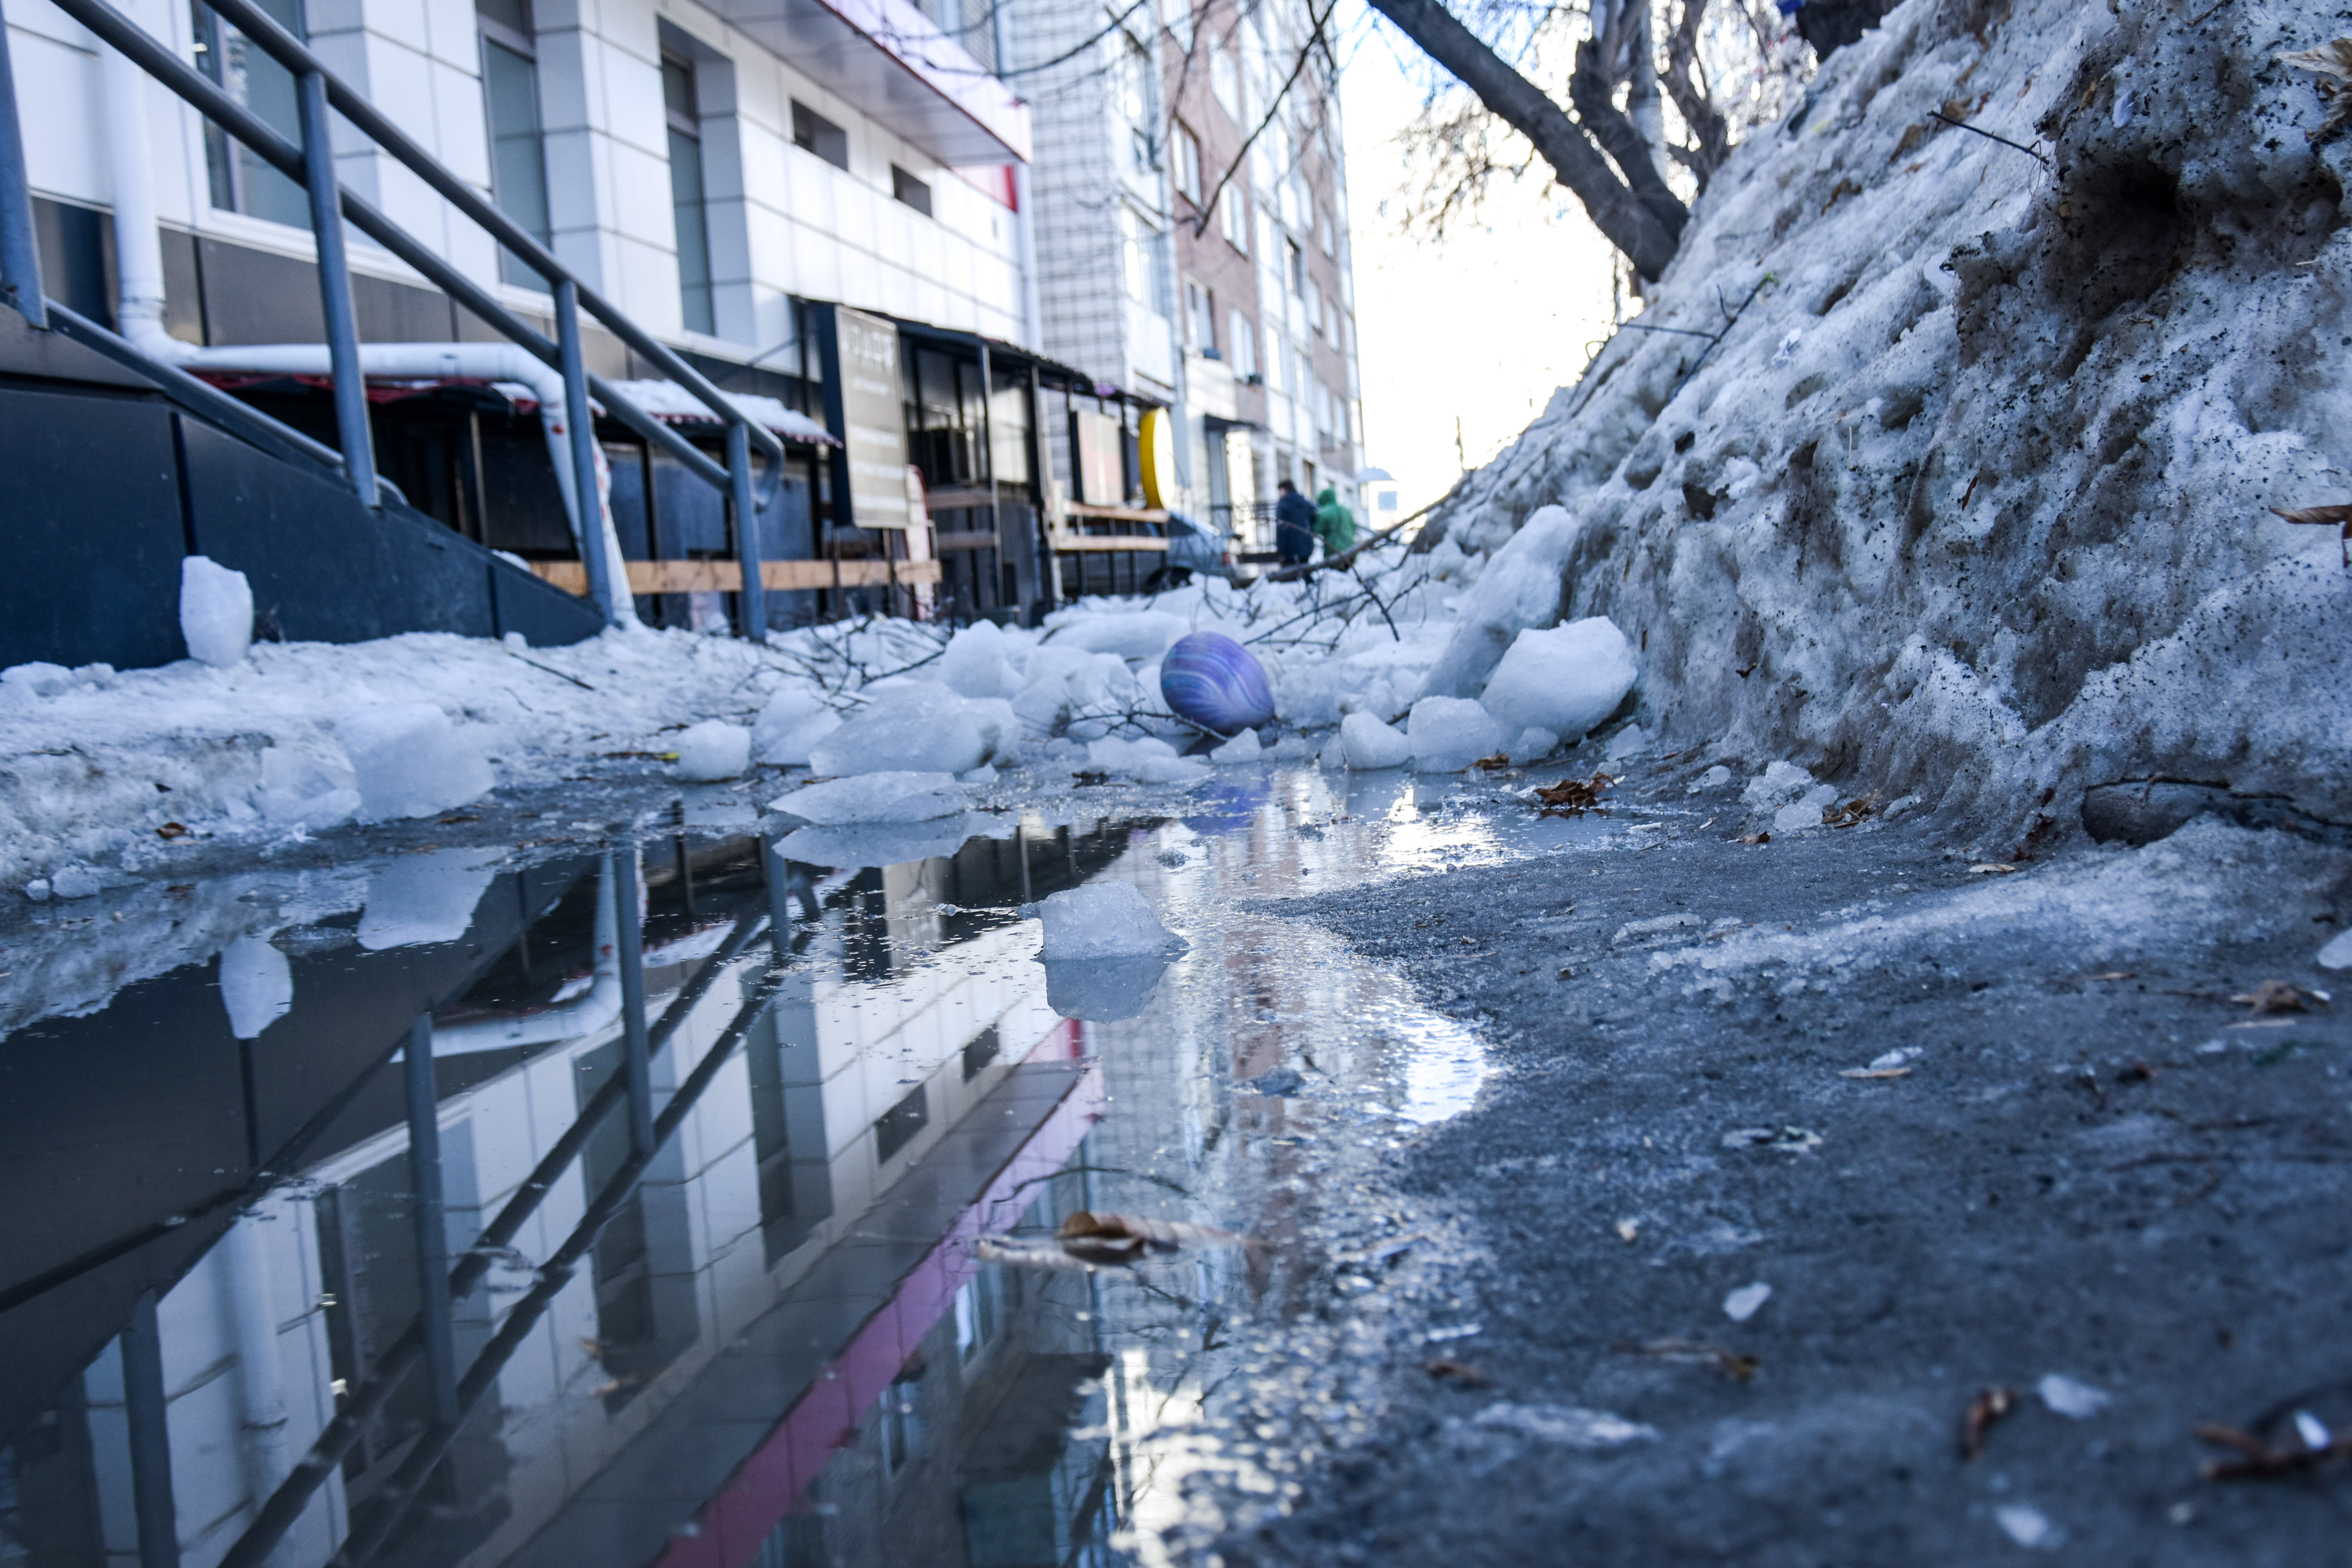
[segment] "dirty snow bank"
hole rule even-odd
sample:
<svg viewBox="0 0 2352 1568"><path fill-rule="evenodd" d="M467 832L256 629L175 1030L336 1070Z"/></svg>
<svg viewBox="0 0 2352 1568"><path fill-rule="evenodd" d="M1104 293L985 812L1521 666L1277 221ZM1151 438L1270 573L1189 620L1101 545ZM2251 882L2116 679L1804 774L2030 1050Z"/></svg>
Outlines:
<svg viewBox="0 0 2352 1568"><path fill-rule="evenodd" d="M2352 29L2315 0L2246 0L2188 20L2173 7L2055 0L1909 0L1859 42L1832 56L1786 126L1757 133L1714 182L1643 321L1721 340L1627 331L1433 522L1433 556L1475 562L1500 551L1540 506L1562 504L1580 525L1561 581L1567 617L1609 615L1642 649L1643 721L1670 747L1699 742L1748 766L1791 756L1822 776L1937 803L1957 820L2045 840L2073 831L2083 788L2110 780L2174 774L2291 795L2315 816L2352 820L2352 690L2340 629L2352 600L2334 530L2291 526L2266 510L2344 501L2352 489L2352 402L2334 363L2352 343L2352 243L2338 206L2351 142L2313 144L2325 110L2306 75L2275 60ZM1932 118L1934 110L2038 150L2051 162Z"/></svg>

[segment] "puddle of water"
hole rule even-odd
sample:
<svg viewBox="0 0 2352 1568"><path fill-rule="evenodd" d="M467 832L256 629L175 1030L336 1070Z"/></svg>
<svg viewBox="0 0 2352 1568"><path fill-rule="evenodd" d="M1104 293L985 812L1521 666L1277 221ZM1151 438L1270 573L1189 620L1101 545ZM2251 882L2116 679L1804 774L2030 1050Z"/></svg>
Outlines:
<svg viewBox="0 0 2352 1568"><path fill-rule="evenodd" d="M442 851L291 878L259 874L125 895L122 917L35 932L0 979L0 1540L36 1543L28 1562L92 1562L163 1543L202 1563L785 1567L806 1563L1160 1562L1196 1477L1265 1489L1278 1444L1224 1423L1213 1390L1268 1375L1238 1359L1243 1330L1306 1320L1333 1289L1377 1290L1376 1270L1332 1260L1370 1167L1411 1133L1472 1104L1486 1068L1476 1036L1268 900L1444 865L1573 849L1602 825L1491 818L1440 784L1254 769L1204 788L1175 819L984 819L981 836L882 867L820 865L753 837L674 839L541 861ZM1192 946L1174 961L1047 974L1019 905L1097 877L1132 881ZM1133 1268L1034 1268L1078 1211L1233 1232L1245 1246L1197 1236ZM625 1019L640 987L651 1029L641 1074ZM641 960L629 953L627 912L642 904ZM449 1278L448 1310L419 1312Z"/></svg>

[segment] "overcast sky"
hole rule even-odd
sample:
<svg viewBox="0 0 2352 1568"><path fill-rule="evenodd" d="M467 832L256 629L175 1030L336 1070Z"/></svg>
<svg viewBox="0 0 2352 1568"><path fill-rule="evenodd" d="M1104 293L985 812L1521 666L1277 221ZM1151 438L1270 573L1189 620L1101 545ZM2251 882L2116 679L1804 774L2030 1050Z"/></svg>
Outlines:
<svg viewBox="0 0 2352 1568"><path fill-rule="evenodd" d="M1527 424L1558 386L1572 380L1611 323L1609 249L1570 196L1535 178L1499 189L1475 226L1460 228L1441 247L1400 236L1397 216L1402 164L1396 134L1419 112L1423 93L1399 55L1411 47L1383 23L1375 27L1360 0L1342 0L1336 25L1343 27L1341 95L1351 216L1366 460L1396 475L1405 511L1439 497L1457 476L1456 420L1471 467L1492 456Z"/></svg>

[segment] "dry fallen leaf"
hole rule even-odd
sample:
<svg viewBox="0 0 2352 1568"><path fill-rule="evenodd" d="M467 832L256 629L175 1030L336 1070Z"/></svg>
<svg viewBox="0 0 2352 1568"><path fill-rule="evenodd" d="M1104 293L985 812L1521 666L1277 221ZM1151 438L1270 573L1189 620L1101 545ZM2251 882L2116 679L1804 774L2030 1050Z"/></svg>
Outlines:
<svg viewBox="0 0 2352 1568"><path fill-rule="evenodd" d="M1176 1253L1185 1242L1234 1245L1245 1240L1235 1233L1192 1224L1080 1210L1073 1212L1056 1231L1055 1239L1066 1252L1087 1263L1129 1265L1150 1254Z"/></svg>
<svg viewBox="0 0 2352 1568"><path fill-rule="evenodd" d="M1607 816L1600 803L1600 792L1612 785L1617 779L1597 771L1589 781L1565 780L1556 784L1538 787L1533 793L1543 806L1538 816L1579 817L1589 810L1598 815Z"/></svg>
<svg viewBox="0 0 2352 1568"><path fill-rule="evenodd" d="M1627 1352L1643 1354L1672 1362L1690 1363L1712 1363L1738 1382L1745 1383L1751 1378L1760 1363L1757 1356L1738 1353L1711 1343L1664 1339L1640 1344L1620 1344L1614 1348Z"/></svg>
<svg viewBox="0 0 2352 1568"><path fill-rule="evenodd" d="M2252 993L2231 995L2231 1002L2250 1006L2257 1016L2310 1011L2312 1003L2327 1005L2327 997L2324 994L2273 979L2262 982Z"/></svg>
<svg viewBox="0 0 2352 1568"><path fill-rule="evenodd" d="M2329 113L2320 131L2307 134L2309 140L2316 141L2328 132L2352 121L2352 38L2338 38L2320 47L2277 56L2278 61L2313 73L2324 79L2314 86Z"/></svg>
<svg viewBox="0 0 2352 1568"><path fill-rule="evenodd" d="M1490 771L1497 771L1508 768L1512 764L1507 753L1497 753L1477 759L1474 765L1482 770Z"/></svg>
<svg viewBox="0 0 2352 1568"><path fill-rule="evenodd" d="M1867 820L1876 814L1881 797L1876 791L1870 795L1825 810L1822 816L1824 827L1835 828L1849 827Z"/></svg>
<svg viewBox="0 0 2352 1568"><path fill-rule="evenodd" d="M2313 508L2291 510L2272 508L2273 512L2292 523L2338 526L2343 563L2352 568L2352 505L2331 505Z"/></svg>
<svg viewBox="0 0 2352 1568"><path fill-rule="evenodd" d="M1769 831L1744 836L1738 841L1741 845L1751 846L1759 846L1769 845L1771 841L1771 837Z"/></svg>
<svg viewBox="0 0 2352 1568"><path fill-rule="evenodd" d="M1484 1387L1489 1381L1483 1373L1463 1362L1450 1358L1439 1358L1423 1363L1423 1369L1433 1378L1442 1382L1450 1381L1468 1388Z"/></svg>
<svg viewBox="0 0 2352 1568"><path fill-rule="evenodd" d="M2325 1443L2275 1450L2252 1433L2223 1425L2207 1424L2196 1427L2196 1435L2205 1442L2234 1449L2244 1457L2238 1460L2210 1460L2200 1468L2204 1479L2211 1481L2278 1479L2315 1470L2336 1459L2352 1455L2352 1438L2334 1438Z"/></svg>
<svg viewBox="0 0 2352 1568"><path fill-rule="evenodd" d="M1839 1076L1849 1079L1875 1080L1898 1079L1908 1076L1913 1069L1907 1066L1884 1068L1864 1068L1841 1069Z"/></svg>
<svg viewBox="0 0 2352 1568"><path fill-rule="evenodd" d="M1991 1387L1982 1392L1969 1404L1961 1426L1960 1445L1963 1458L1973 1461L1981 1453L1988 1431L1994 1423L2010 1414L2016 1405L2018 1397L2014 1390L2005 1387Z"/></svg>
<svg viewBox="0 0 2352 1568"><path fill-rule="evenodd" d="M169 821L160 826L155 831L159 837L167 841L174 840L188 835L191 831L186 826L176 821Z"/></svg>

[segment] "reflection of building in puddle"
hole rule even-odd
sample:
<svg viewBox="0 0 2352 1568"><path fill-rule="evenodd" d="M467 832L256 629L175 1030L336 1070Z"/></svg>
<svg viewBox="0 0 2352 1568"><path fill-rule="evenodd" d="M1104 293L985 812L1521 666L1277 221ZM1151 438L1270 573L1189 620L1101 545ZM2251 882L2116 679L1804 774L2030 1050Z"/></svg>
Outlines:
<svg viewBox="0 0 2352 1568"><path fill-rule="evenodd" d="M648 1016L680 1016L651 1063L650 1113L693 1096L566 1286L518 1332L539 1273L609 1182L625 1187L637 1155L630 1114L616 1110L582 1138L579 1114L626 1072L611 874L588 873L477 968L435 1021L432 1059L447 1250L459 1259L509 1204L538 1205L450 1313L456 1371L487 1386L380 1558L386 1563L648 1562L785 1411L870 1310L887 1304L890 1368L1012 1364L997 1349L1027 1284L954 1274L949 1237L1015 1166L1041 1178L1067 1160L1092 1105L1071 1032L1046 1009L1030 929L1011 919L1011 905L1084 879L1129 845L1124 830L1066 831L975 843L943 859L848 875L783 864L746 841L648 858L644 973ZM148 1335L135 1320L0 1457L12 1499L0 1527L68 1548L66 1557L219 1563L342 1405L369 1391L386 1353L412 1355L423 1290L415 1181L396 1064L354 1081L294 1183L264 1198L159 1295ZM437 1408L432 1378L414 1373L367 1413L269 1561L323 1563L350 1535L366 1539ZM874 1437L892 1473L907 1473L955 1422L921 1417L924 1374L837 1412L838 1441L872 1408L890 1413ZM717 1468L688 1490L615 1500L608 1484L635 1453L677 1454L680 1444ZM402 1003L341 997L350 1031L397 1038ZM785 1337L750 1385L734 1361L755 1331ZM577 1154L537 1192L533 1173L570 1148ZM321 994L306 980L293 993L291 1020ZM400 958L363 949L341 955L356 967ZM736 1399L716 1429L702 1400ZM771 910L785 928L743 942ZM509 876L481 903L529 891ZM826 1385L863 1390L843 1363Z"/></svg>

